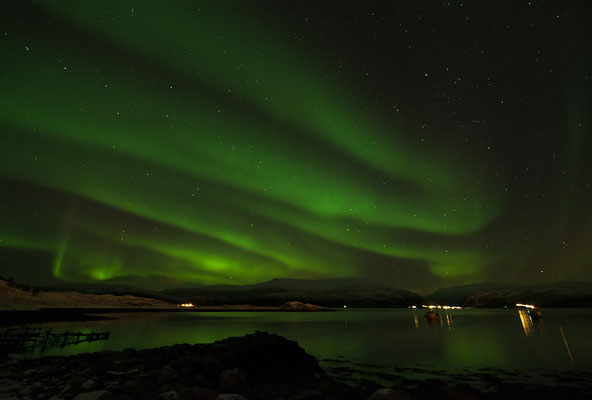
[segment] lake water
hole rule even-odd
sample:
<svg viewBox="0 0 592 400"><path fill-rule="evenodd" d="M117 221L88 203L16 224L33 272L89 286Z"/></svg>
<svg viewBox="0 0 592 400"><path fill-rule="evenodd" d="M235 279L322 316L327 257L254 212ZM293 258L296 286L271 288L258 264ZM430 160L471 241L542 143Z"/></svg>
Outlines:
<svg viewBox="0 0 592 400"><path fill-rule="evenodd" d="M592 371L592 309L543 309L543 319L535 321L513 309L472 309L441 311L441 322L429 323L423 317L425 310L395 309L352 309L334 312L201 312L113 314L114 320L36 325L52 328L53 332L74 331L111 331L110 340L50 349L44 354L66 355L89 351L120 350L130 347L139 349L183 343L208 343L231 336L239 336L259 330L278 334L297 341L306 351L319 359L323 367L330 368L340 364L359 368L372 366L453 371L488 368L522 371L539 369Z"/></svg>

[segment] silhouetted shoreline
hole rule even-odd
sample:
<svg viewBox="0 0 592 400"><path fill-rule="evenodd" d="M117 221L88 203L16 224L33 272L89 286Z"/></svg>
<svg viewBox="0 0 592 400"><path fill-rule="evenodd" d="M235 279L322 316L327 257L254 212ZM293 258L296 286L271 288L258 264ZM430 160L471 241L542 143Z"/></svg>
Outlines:
<svg viewBox="0 0 592 400"><path fill-rule="evenodd" d="M325 308L317 310L311 310L281 307L247 306L242 305L240 306L216 306L189 308L172 307L170 308L152 308L148 307L142 308L49 308L26 310L0 310L0 326L11 326L52 322L74 322L107 320L114 319L106 314L135 313L169 313L173 312L177 313L192 312L317 312L334 311L333 309Z"/></svg>

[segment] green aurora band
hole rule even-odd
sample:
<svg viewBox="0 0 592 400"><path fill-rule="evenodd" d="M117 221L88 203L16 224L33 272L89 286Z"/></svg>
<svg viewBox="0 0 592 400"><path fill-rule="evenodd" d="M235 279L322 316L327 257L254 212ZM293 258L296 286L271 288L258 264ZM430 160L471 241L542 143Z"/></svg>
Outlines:
<svg viewBox="0 0 592 400"><path fill-rule="evenodd" d="M9 20L10 32L2 38L3 52L11 56L2 63L1 99L2 163L0 174L5 185L0 247L17 251L37 251L50 255L53 277L72 281L140 281L161 287L182 282L217 283L251 283L277 277L373 276L416 287L444 282L467 282L480 279L512 252L483 250L491 235L487 233L508 207L504 181L495 170L483 172L477 159L455 156L413 140L417 127L372 108L368 100L332 74L321 49L304 47L274 31L274 24L224 3L205 2L197 9L193 2L173 2L166 7L120 1L108 5L102 2L37 2L21 7L29 24L17 24L18 14Z"/></svg>

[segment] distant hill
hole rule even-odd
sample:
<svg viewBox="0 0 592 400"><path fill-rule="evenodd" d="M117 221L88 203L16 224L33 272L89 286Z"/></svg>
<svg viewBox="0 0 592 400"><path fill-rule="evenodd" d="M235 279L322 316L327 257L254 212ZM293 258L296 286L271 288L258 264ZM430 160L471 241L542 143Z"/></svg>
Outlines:
<svg viewBox="0 0 592 400"><path fill-rule="evenodd" d="M102 283L75 283L63 282L61 283L40 286L39 289L44 292L75 292L83 294L95 294L99 295L103 294L122 295L130 295L138 297L154 299L165 301L171 303L176 303L175 299L167 296L160 291L139 288L134 286L123 284L100 282Z"/></svg>
<svg viewBox="0 0 592 400"><path fill-rule="evenodd" d="M4 280L0 280L0 310L26 310L44 308L170 308L172 304L160 300L130 295L96 294L83 294L71 291L59 291L47 292L29 289L22 285L15 284Z"/></svg>
<svg viewBox="0 0 592 400"><path fill-rule="evenodd" d="M517 303L533 304L539 307L592 307L592 282L558 282L554 283L530 285L518 285L498 283L483 283L439 289L428 297L434 303L450 305L459 305L469 307L496 307L513 306Z"/></svg>
<svg viewBox="0 0 592 400"><path fill-rule="evenodd" d="M197 305L247 304L256 305L277 306L289 301L296 301L330 307L342 307L346 305L350 307L397 307L421 304L424 300L421 296L409 291L393 288L354 278L344 278L342 279L308 280L292 279L276 279L258 284L244 285L218 285L201 287L172 289L161 291L165 296L173 298L180 302L191 302Z"/></svg>
<svg viewBox="0 0 592 400"><path fill-rule="evenodd" d="M90 295L83 301L99 305L99 296L109 295L108 303L116 302L126 303L132 297L149 302L175 304L189 302L198 305L231 305L280 306L287 302L299 302L331 307L385 308L425 304L429 302L444 305L459 305L467 307L496 307L513 306L517 303L527 303L542 307L592 307L592 282L559 282L546 284L524 285L501 283L480 283L439 289L426 299L410 291L395 288L361 279L349 278L314 280L290 279L274 279L263 283L244 285L220 285L185 287L156 291L123 284L105 283L64 283L48 285L36 288L0 279L4 290L9 288L18 289L25 304L32 306L40 301L38 297L57 300L61 294L67 293L69 301L78 296ZM10 306L0 292L0 306ZM45 307L51 306L46 302Z"/></svg>
<svg viewBox="0 0 592 400"><path fill-rule="evenodd" d="M479 284L474 284L458 286L447 288L441 288L427 297L434 303L445 305L457 305L468 306L467 302L473 303L480 296L492 293L498 293L501 297L502 293L515 291L521 289L523 286L501 283L477 283Z"/></svg>

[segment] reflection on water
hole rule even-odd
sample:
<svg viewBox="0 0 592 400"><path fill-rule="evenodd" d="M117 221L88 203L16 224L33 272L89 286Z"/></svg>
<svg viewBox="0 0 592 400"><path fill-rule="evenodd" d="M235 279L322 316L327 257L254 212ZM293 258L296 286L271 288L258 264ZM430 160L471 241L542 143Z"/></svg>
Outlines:
<svg viewBox="0 0 592 400"><path fill-rule="evenodd" d="M523 309L518 309L520 319L525 335L528 336L532 335L534 331L534 323L532 319L527 310Z"/></svg>
<svg viewBox="0 0 592 400"><path fill-rule="evenodd" d="M561 334L562 338L569 357L572 363L574 360L574 359L570 349L562 326L559 327Z"/></svg>
<svg viewBox="0 0 592 400"><path fill-rule="evenodd" d="M452 330L453 325L452 320L452 315L446 313L446 319L447 325L449 330Z"/></svg>
<svg viewBox="0 0 592 400"><path fill-rule="evenodd" d="M538 328L542 337L544 330L544 322L541 318L541 313L539 312L535 313L536 316L533 320L531 312L530 313L528 309L520 308L518 310L520 319L524 333L526 337L531 336L535 332L535 328ZM559 330L563 344L564 344L567 354L569 358L572 363L574 362L573 354L568 344L566 336L562 326L560 324Z"/></svg>
<svg viewBox="0 0 592 400"><path fill-rule="evenodd" d="M67 332L57 333L53 332L49 329L44 329L40 328L31 330L27 326L23 332L13 328L9 328L0 335L0 352L4 351L10 353L24 353L29 354L42 353L53 347L63 347L98 341L109 340L110 332Z"/></svg>
<svg viewBox="0 0 592 400"><path fill-rule="evenodd" d="M208 343L231 336L239 336L259 330L278 334L297 341L306 351L320 359L335 359L339 356L352 362L380 365L397 365L401 367L430 364L437 368L460 370L468 366L473 368L490 367L517 369L543 368L592 370L592 309L544 309L544 326L542 320L534 321L515 309L484 309L438 310L442 318L433 325L426 321L423 310L398 309L370 310L350 309L328 313L255 312L115 314L113 320L43 324L58 331L79 331L112 332L109 341L88 343L69 348L49 350L46 354L71 354L88 351L109 350L121 350L129 347L144 348L172 345L178 343Z"/></svg>
<svg viewBox="0 0 592 400"><path fill-rule="evenodd" d="M425 324L423 325L427 327L437 326L444 327L448 328L448 330L452 330L453 326L453 318L451 313L447 311L444 312L444 314L436 313L432 311L428 311L424 316L423 320ZM419 319L416 311L414 309L413 314L413 319L415 328L418 329L420 328Z"/></svg>

